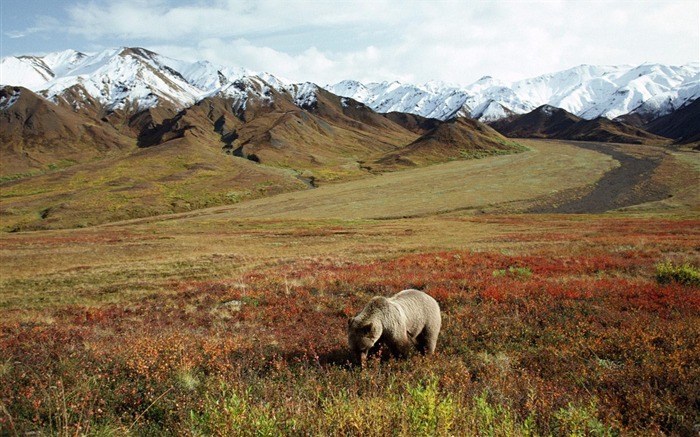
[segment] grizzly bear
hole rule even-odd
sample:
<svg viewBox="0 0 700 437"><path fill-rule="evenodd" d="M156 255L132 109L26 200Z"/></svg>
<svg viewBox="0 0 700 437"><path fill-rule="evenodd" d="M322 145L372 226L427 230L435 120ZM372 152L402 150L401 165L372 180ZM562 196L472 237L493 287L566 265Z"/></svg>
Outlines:
<svg viewBox="0 0 700 437"><path fill-rule="evenodd" d="M391 353L397 357L404 357L414 348L423 354L432 354L435 350L437 340L441 326L441 317L439 305L432 297L421 291L413 289L404 290L389 298L378 296L374 297L357 316L348 320L348 342L355 363L363 364L366 360L369 351L374 349L378 345L386 345Z"/></svg>

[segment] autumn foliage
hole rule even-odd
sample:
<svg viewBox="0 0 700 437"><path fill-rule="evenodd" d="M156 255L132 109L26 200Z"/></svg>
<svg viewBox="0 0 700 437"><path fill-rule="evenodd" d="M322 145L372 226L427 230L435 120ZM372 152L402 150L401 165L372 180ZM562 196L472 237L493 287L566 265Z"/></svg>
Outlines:
<svg viewBox="0 0 700 437"><path fill-rule="evenodd" d="M20 317L21 309L4 309L5 321L0 322L0 435L16 435L37 431L60 434L217 435L692 435L700 419L700 288L681 281L657 281L656 265L683 256L682 262L697 265L699 245L684 223L660 227L641 221L620 222L604 236L596 235L576 243L565 240L562 228L543 237L546 244L526 253L459 250L409 252L360 261L333 256L284 259L224 279L171 281L169 294L94 306L71 305L42 309L42 318ZM435 357L414 356L405 361L374 359L365 370L350 366L345 334L346 318L357 313L372 295L389 295L406 288L422 288L441 304L444 325Z"/></svg>

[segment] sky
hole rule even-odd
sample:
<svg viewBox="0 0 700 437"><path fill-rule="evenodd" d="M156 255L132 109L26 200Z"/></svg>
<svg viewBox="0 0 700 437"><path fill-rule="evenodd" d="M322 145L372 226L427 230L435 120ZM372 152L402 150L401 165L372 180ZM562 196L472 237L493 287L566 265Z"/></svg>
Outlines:
<svg viewBox="0 0 700 437"><path fill-rule="evenodd" d="M649 62L677 65L700 61L700 0L425 0L296 0L0 0L0 56L41 55L69 48L92 54L112 47L143 47L173 58L185 60L207 60L224 66L243 67L256 72L267 72L294 82L310 81L324 86L349 78L365 82L396 81L420 84L432 80L465 86L487 75L509 82L586 64L617 65Z"/></svg>

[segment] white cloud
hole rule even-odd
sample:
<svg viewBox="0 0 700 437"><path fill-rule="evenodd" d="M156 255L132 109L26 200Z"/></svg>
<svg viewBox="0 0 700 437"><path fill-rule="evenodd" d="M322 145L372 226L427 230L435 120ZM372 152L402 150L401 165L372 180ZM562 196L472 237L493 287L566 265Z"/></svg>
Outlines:
<svg viewBox="0 0 700 437"><path fill-rule="evenodd" d="M279 32L299 26L323 27L336 26L342 28L358 23L384 22L383 15L378 13L378 6L383 2L373 1L354 2L341 7L342 2L315 2L309 1L295 2L276 0L244 1L203 1L172 6L173 2L134 0L79 3L68 8L72 32L91 38L110 36L119 36L135 38L150 38L156 40L169 40L193 36L228 38Z"/></svg>
<svg viewBox="0 0 700 437"><path fill-rule="evenodd" d="M2 33L13 39L25 37L34 34L48 33L57 28L61 23L54 17L43 15L39 15L35 17L31 26L21 30L7 30Z"/></svg>
<svg viewBox="0 0 700 437"><path fill-rule="evenodd" d="M22 38L26 36L28 32L18 31L7 31L3 33L9 38L14 39Z"/></svg>
<svg viewBox="0 0 700 437"><path fill-rule="evenodd" d="M350 78L364 80L396 80L421 82L433 79L466 84L488 74L508 81L571 67L580 63L609 64L652 62L683 63L698 60L700 6L696 0L575 1L553 0L542 1L370 0L357 1L215 0L170 1L160 0L101 0L75 2L67 8L68 24L42 23L15 35L27 34L49 28L57 35L64 33L83 37L92 45L142 45L172 57L199 59L268 72L297 81L308 80L323 84Z"/></svg>

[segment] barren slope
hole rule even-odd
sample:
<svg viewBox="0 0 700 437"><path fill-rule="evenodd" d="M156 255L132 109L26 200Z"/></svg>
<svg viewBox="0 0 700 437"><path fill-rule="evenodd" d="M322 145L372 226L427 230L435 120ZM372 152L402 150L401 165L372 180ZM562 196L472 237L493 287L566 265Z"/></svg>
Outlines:
<svg viewBox="0 0 700 437"><path fill-rule="evenodd" d="M98 120L91 119L62 106L53 104L26 89L19 87L6 87L0 90L0 156L2 160L0 167L0 176L8 177L20 173L44 171L50 168L62 167L103 157L112 152L135 149L135 140L121 134L113 127Z"/></svg>
<svg viewBox="0 0 700 437"><path fill-rule="evenodd" d="M605 155L562 143L526 141L530 151L519 154L486 158L477 160L457 161L375 176L356 181L326 186L308 191L290 193L196 213L191 215L223 214L238 218L353 219L407 217L458 212L479 212L594 183L606 172L618 165L616 161Z"/></svg>
<svg viewBox="0 0 700 437"><path fill-rule="evenodd" d="M524 153L465 161L458 161L381 175L340 184L325 186L309 191L289 193L230 206L191 213L189 217L211 217L212 213L222 218L327 219L381 219L449 214L470 214L486 212L602 212L622 208L641 211L699 211L700 197L694 188L700 180L700 153L687 151L670 152L664 147L645 147L626 145L609 146L605 145L589 146L585 143L531 140L518 140L531 150ZM559 207L574 202L592 193L583 207L575 210Z"/></svg>

